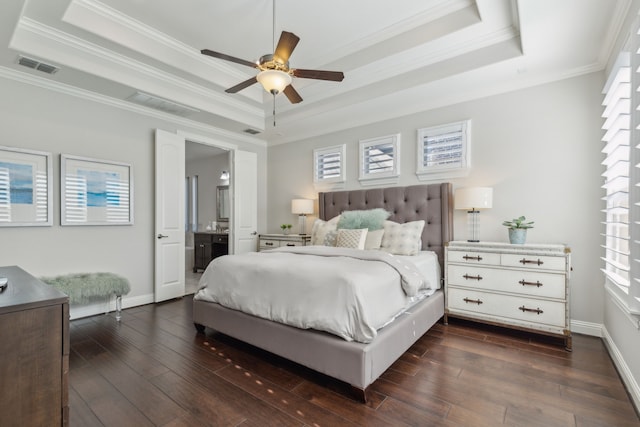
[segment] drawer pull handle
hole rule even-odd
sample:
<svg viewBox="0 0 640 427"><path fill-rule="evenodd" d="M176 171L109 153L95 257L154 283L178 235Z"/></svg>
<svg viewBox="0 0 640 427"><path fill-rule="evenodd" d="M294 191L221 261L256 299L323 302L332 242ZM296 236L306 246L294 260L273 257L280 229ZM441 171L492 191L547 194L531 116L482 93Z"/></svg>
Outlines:
<svg viewBox="0 0 640 427"><path fill-rule="evenodd" d="M539 315L543 313L543 310L542 310L538 308L535 309L527 308L523 305L522 307L519 307L519 311L520 310L524 312L533 312Z"/></svg>
<svg viewBox="0 0 640 427"><path fill-rule="evenodd" d="M472 256L464 255L463 258L465 260L472 260L481 261L483 258L480 256Z"/></svg>
<svg viewBox="0 0 640 427"><path fill-rule="evenodd" d="M464 298L465 303L474 303L479 305L483 303L484 302L479 299L475 300L467 298Z"/></svg>
<svg viewBox="0 0 640 427"><path fill-rule="evenodd" d="M286 246L292 247L293 246L297 246L293 243L287 243Z"/></svg>
<svg viewBox="0 0 640 427"><path fill-rule="evenodd" d="M483 279L482 276L479 275L475 276L471 276L466 274L462 276L467 280L471 279L480 281L481 280Z"/></svg>
<svg viewBox="0 0 640 427"><path fill-rule="evenodd" d="M525 258L524 258L518 261L524 265L529 264L535 264L539 266L545 263L539 259L535 260L529 260Z"/></svg>
<svg viewBox="0 0 640 427"><path fill-rule="evenodd" d="M266 241L265 246L273 246L273 243L271 242L267 242Z"/></svg>
<svg viewBox="0 0 640 427"><path fill-rule="evenodd" d="M534 282L528 282L523 279L524 280L519 281L518 283L519 283L523 286L533 286L540 287L544 285L538 281Z"/></svg>

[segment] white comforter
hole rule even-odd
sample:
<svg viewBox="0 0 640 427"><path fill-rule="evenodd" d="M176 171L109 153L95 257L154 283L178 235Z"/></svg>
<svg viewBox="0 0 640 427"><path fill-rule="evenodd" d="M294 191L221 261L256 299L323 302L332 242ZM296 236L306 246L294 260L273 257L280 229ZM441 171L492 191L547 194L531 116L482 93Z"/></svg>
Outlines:
<svg viewBox="0 0 640 427"><path fill-rule="evenodd" d="M415 301L415 296L439 287L438 279L428 278L406 257L399 257L380 251L368 251L318 246L282 248L262 252L219 257L213 260L205 271L200 281L200 287L194 298L213 302L260 317L302 328L311 328L332 333L350 341L369 343L375 338L377 331ZM437 265L437 258L434 253L428 270L433 270L433 264Z"/></svg>

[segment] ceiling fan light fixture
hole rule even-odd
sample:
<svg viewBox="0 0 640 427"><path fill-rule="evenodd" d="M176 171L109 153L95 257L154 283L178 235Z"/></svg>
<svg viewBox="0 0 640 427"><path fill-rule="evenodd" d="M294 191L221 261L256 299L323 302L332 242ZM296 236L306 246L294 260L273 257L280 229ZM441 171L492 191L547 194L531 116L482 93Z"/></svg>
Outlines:
<svg viewBox="0 0 640 427"><path fill-rule="evenodd" d="M287 86L291 84L293 78L289 74L283 71L275 70L264 70L257 74L256 78L267 92L275 95L283 91Z"/></svg>

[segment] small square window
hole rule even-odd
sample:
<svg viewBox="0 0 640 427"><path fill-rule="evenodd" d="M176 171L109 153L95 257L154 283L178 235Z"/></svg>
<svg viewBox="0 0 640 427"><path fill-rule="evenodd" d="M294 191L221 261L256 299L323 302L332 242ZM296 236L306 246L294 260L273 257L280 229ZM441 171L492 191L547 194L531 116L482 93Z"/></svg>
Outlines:
<svg viewBox="0 0 640 427"><path fill-rule="evenodd" d="M345 168L346 144L329 147L314 150L314 184L335 184L334 188L345 182Z"/></svg>
<svg viewBox="0 0 640 427"><path fill-rule="evenodd" d="M420 180L427 180L466 176L470 169L470 140L469 136L470 120L421 129L418 130L417 157L417 175Z"/></svg>
<svg viewBox="0 0 640 427"><path fill-rule="evenodd" d="M399 161L400 163L400 134L364 140L360 141L360 154L359 163L360 169L359 178L362 185L374 185L381 184L396 183L400 174Z"/></svg>

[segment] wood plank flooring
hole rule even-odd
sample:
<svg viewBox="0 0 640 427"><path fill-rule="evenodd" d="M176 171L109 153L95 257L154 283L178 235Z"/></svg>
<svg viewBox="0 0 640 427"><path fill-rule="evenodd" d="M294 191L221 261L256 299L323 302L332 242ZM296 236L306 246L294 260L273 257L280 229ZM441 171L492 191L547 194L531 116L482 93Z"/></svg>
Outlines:
<svg viewBox="0 0 640 427"><path fill-rule="evenodd" d="M197 334L191 320L192 298L188 297L170 302L125 310L120 325L111 314L71 321L70 390L70 426L79 426L332 426L640 426L640 422L601 339L580 335L574 336L573 353L564 352L561 341L452 319L449 325L437 324L426 334L369 388L367 405L354 401L347 385L207 329L205 335Z"/></svg>

